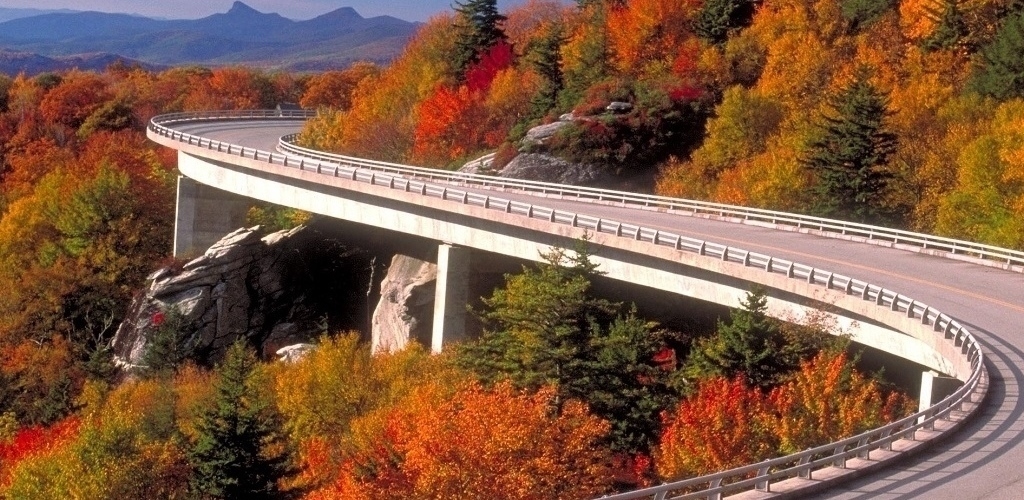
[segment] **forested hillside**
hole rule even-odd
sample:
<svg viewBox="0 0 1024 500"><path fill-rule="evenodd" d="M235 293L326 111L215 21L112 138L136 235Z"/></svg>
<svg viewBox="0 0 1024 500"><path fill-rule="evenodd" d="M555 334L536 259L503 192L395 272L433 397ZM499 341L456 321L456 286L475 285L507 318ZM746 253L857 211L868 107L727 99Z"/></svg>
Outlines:
<svg viewBox="0 0 1024 500"><path fill-rule="evenodd" d="M105 379L111 372L106 346L145 277L169 256L174 218L175 158L173 151L158 147L144 137L144 124L156 113L185 110L273 107L278 102L299 100L304 84L285 74L265 74L241 68L216 69L180 68L158 73L114 65L102 74L75 71L59 74L44 74L33 78L0 76L0 289L0 411L24 423L48 423L72 411L85 378Z"/></svg>
<svg viewBox="0 0 1024 500"><path fill-rule="evenodd" d="M175 177L173 152L145 141L144 124L155 114L182 110L267 108L286 101L321 110L302 133L305 143L371 158L445 167L496 149L498 167L520 153L520 140L534 124L567 123L550 141L530 146L565 159L599 165L623 180L647 179L658 192L889 224L1024 248L1024 3L1008 2L846 0L803 3L792 0L581 0L574 5L538 0L500 14L494 0L465 0L425 25L392 66L357 64L343 71L301 76L236 68L175 68L159 73L117 64L100 73L75 71L0 79L0 498L586 498L749 463L848 436L907 414L917 406L900 391L857 369L857 350L834 324L810 317L801 325L766 316L766 290L756 289L709 330L671 331L637 314L635 307L594 294L601 270L591 262L585 240L576 249L550 249L545 262L508 275L474 313L484 326L484 335L434 356L417 344L398 352L373 354L357 333L325 334L303 359L292 362L262 360L240 341L220 360L177 351L126 376L111 364L107 343L146 276L169 260ZM184 338L172 310L155 314L156 338ZM152 343L148 360L182 346Z"/></svg>
<svg viewBox="0 0 1024 500"><path fill-rule="evenodd" d="M459 12L434 19L419 32L401 58L380 75L361 84L349 109L329 111L306 129L307 143L353 154L448 168L477 154L498 149L500 164L514 156L525 129L571 112L578 118L546 147L562 158L609 165L622 176L643 171L657 175L657 193L871 222L1024 249L1024 79L1024 3L1010 0L833 0L813 1L791 0L579 0L576 6L533 0L501 17L473 14L484 2L470 2ZM624 115L603 114L610 101L628 101L634 108Z"/></svg>

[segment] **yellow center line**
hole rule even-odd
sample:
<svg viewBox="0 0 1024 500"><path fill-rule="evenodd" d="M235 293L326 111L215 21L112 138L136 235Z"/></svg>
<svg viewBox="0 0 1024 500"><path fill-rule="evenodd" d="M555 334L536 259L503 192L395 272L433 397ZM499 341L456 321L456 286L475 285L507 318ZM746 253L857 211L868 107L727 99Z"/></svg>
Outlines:
<svg viewBox="0 0 1024 500"><path fill-rule="evenodd" d="M1024 306L1008 302L988 296L947 285L879 268L802 252L797 251L787 248L778 247L725 237L715 234L704 233L696 231L675 228L667 231L678 232L683 232L712 241L722 241L734 243L743 246L753 245L755 247L794 254L799 256L811 258L864 270L876 272L889 276L931 286L953 292L969 297L989 302L1019 312L1024 312Z"/></svg>

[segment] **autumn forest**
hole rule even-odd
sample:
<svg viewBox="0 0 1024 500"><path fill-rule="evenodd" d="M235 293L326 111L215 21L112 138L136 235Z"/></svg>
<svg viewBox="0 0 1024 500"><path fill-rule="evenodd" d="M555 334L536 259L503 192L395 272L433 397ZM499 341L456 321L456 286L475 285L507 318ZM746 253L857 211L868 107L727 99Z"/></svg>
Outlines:
<svg viewBox="0 0 1024 500"><path fill-rule="evenodd" d="M299 136L304 145L361 157L448 169L493 151L495 171L527 152L602 168L611 187L860 221L1024 250L1024 3L1018 0L530 0L501 13L493 0L456 0L453 9L423 24L399 57L386 66L360 62L342 71L294 74L239 67L179 67L157 72L119 63L97 71L0 76L0 497L7 498L588 498L751 463L848 436L911 413L917 404L881 376L859 369L859 348L825 318L793 323L766 316L766 291L755 288L713 327L676 331L640 316L635 306L594 293L602 270L590 261L585 239L574 249L551 249L544 262L511 274L472 311L484 326L483 335L435 356L417 344L401 351L372 353L363 332L324 332L306 358L288 363L262 358L241 338L218 360L189 353L173 311L155 318L148 365L127 375L113 363L109 340L152 271L181 263L171 258L176 172L174 152L146 140L145 124L158 113L212 109L262 109L289 102L319 111ZM568 123L543 144L523 142L530 128L560 121ZM254 209L253 222L288 224L306 217L273 217ZM620 112L606 111L612 102L629 104Z"/></svg>

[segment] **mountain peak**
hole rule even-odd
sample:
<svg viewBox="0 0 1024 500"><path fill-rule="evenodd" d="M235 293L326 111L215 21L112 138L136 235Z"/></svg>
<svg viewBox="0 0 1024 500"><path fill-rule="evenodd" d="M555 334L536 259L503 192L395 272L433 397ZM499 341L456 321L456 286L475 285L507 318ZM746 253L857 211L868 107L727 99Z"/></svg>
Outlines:
<svg viewBox="0 0 1024 500"><path fill-rule="evenodd" d="M260 12L256 10L244 3L240 1L235 1L230 9L226 14L233 15L243 15L260 14Z"/></svg>

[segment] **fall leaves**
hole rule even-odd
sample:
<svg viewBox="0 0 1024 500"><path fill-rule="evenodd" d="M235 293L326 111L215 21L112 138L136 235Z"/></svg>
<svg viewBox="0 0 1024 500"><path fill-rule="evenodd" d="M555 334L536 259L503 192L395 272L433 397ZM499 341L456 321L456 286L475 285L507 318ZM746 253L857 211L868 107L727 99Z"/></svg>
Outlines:
<svg viewBox="0 0 1024 500"><path fill-rule="evenodd" d="M878 382L856 372L850 359L843 353L825 351L804 363L789 381L768 391L749 386L740 375L732 379L714 377L700 382L693 394L671 411L663 414L664 426L662 438L654 457L659 474L666 478L692 476L714 472L803 450L863 432L911 413L914 408L909 399L895 392L885 391Z"/></svg>

